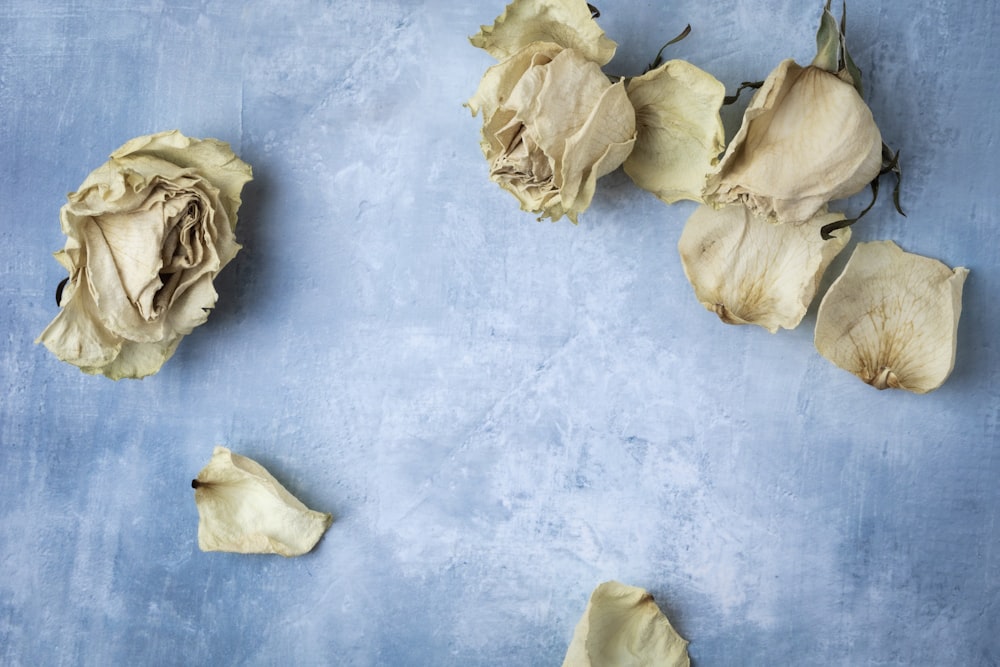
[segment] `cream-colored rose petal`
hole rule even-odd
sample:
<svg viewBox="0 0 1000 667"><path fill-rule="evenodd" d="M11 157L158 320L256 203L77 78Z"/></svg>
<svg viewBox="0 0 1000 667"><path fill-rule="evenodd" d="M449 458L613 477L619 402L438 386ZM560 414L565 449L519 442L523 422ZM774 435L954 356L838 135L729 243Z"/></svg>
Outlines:
<svg viewBox="0 0 1000 667"><path fill-rule="evenodd" d="M122 341L102 325L99 311L88 286L87 272L84 268L79 275L65 285L62 298L62 310L39 336L35 343L41 343L59 359L87 369L99 368L111 362L120 352ZM92 373L97 371L87 370Z"/></svg>
<svg viewBox="0 0 1000 667"><path fill-rule="evenodd" d="M551 42L566 48L578 50L589 60L603 66L613 58L617 45L607 37L593 18L585 0L516 0L508 5L492 26L482 26L480 32L470 38L472 44L485 50L499 60L505 60L533 42Z"/></svg>
<svg viewBox="0 0 1000 667"><path fill-rule="evenodd" d="M710 74L683 60L670 60L659 67L629 81L627 91L635 111L638 136L634 149L625 161L624 170L637 185L651 192L667 204L683 199L702 201L708 174L717 163L724 146L724 132L720 111L725 94L724 85Z"/></svg>
<svg viewBox="0 0 1000 667"><path fill-rule="evenodd" d="M684 270L700 302L728 324L757 324L774 333L780 327L791 330L800 323L814 297L825 269L851 237L849 228L834 231L832 239L824 241L819 230L825 225L845 218L840 213L821 213L806 223L775 225L738 204L716 209L702 205L690 216L681 235L678 246Z"/></svg>
<svg viewBox="0 0 1000 667"><path fill-rule="evenodd" d="M817 316L815 344L819 352L834 364L853 373L865 382L879 389L899 388L922 394L940 387L951 373L954 365L963 286L969 271L963 267L951 269L939 261L904 251L890 240L859 244L844 269L822 300Z"/></svg>
<svg viewBox="0 0 1000 667"><path fill-rule="evenodd" d="M576 627L562 667L687 667L690 663L687 651L688 642L677 633L646 590L612 581L601 584L594 590L583 616Z"/></svg>
<svg viewBox="0 0 1000 667"><path fill-rule="evenodd" d="M756 213L778 222L801 222L809 219L831 201L855 194L871 182L881 170L882 140L870 110L851 83L834 74L815 67L802 68L791 60L785 60L773 71L755 95L745 113L742 125L708 182L705 200L717 206L742 201Z"/></svg>
<svg viewBox="0 0 1000 667"><path fill-rule="evenodd" d="M302 555L312 550L332 522L332 515L311 510L291 494L262 466L253 460L233 453L225 447L217 446L210 461L191 484L195 487L195 500L199 514L198 541L201 550L243 553L275 553L286 557Z"/></svg>

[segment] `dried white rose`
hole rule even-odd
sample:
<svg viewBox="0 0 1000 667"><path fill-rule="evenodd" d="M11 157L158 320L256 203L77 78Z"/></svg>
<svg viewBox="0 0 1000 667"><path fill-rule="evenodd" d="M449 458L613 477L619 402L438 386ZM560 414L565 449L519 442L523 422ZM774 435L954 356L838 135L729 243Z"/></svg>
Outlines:
<svg viewBox="0 0 1000 667"><path fill-rule="evenodd" d="M671 60L627 83L628 96L635 110L638 136L633 150L622 167L636 184L654 194L667 204L683 199L702 201L707 175L717 163L724 146L724 132L720 114L725 92L723 84L710 74L683 60Z"/></svg>
<svg viewBox="0 0 1000 667"><path fill-rule="evenodd" d="M301 555L311 551L332 522L332 515L311 510L291 494L261 465L250 459L233 453L225 447L216 446L210 461L192 482L199 516L198 541L200 550L245 553L273 553L288 557Z"/></svg>
<svg viewBox="0 0 1000 667"><path fill-rule="evenodd" d="M791 329L799 325L814 298L823 274L830 263L843 248L850 237L850 229L835 230L829 240L823 240L820 231L823 226L844 219L843 214L821 212L808 222L798 224L774 225L740 204L717 209L702 205L690 216L681 235L678 246L684 270L699 300L707 309L716 313L722 321L731 324L757 324L774 333L780 327Z"/></svg>
<svg viewBox="0 0 1000 667"><path fill-rule="evenodd" d="M687 649L688 642L677 633L657 606L652 595L643 589L612 581L601 584L594 590L583 616L576 627L562 667L686 667L690 664Z"/></svg>
<svg viewBox="0 0 1000 667"><path fill-rule="evenodd" d="M717 206L742 201L757 214L778 222L800 222L810 219L829 202L856 194L877 177L882 167L882 138L871 112L861 96L860 74L846 50L844 36L830 12L828 2L817 38L819 50L811 66L801 67L792 60L785 60L772 72L754 96L744 115L742 126L709 181L705 200Z"/></svg>
<svg viewBox="0 0 1000 667"><path fill-rule="evenodd" d="M101 373L113 379L143 377L156 372L175 350L182 337L204 322L217 299L212 279L240 250L234 234L242 187L251 179L251 168L234 155L228 144L212 139L190 139L175 131L134 138L113 153L110 160L90 174L61 210L62 229L67 238L64 249L54 255L70 274L59 299L60 313L37 339L58 357L90 373Z"/></svg>
<svg viewBox="0 0 1000 667"><path fill-rule="evenodd" d="M815 331L815 346L824 357L878 389L899 388L922 394L940 387L950 374L954 365L963 286L969 271L963 267L951 269L939 261L903 251L892 240L858 244L842 274L832 285L820 304Z"/></svg>
<svg viewBox="0 0 1000 667"><path fill-rule="evenodd" d="M573 220L591 204L597 179L619 167L631 151L636 137L635 114L621 81L612 83L599 68L614 54L614 45L593 22L585 3L572 0L516 0L491 28L486 26L472 41L504 60L486 72L475 95L466 103L475 116L482 110L483 120L481 147L490 166L490 178L519 199L522 209L556 221L564 215Z"/></svg>

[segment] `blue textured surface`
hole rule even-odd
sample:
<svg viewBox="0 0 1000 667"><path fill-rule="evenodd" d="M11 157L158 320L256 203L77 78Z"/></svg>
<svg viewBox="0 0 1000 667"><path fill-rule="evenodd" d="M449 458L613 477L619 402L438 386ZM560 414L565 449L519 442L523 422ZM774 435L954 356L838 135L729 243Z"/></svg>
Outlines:
<svg viewBox="0 0 1000 667"><path fill-rule="evenodd" d="M820 358L811 341L814 312L792 333L723 325L697 303L680 267L675 245L691 205L665 206L617 172L604 179L579 225L538 223L490 181L478 145L479 121L462 108L491 59L465 39L502 10L502 2L125 2L8 0L0 6L0 392L0 662L6 665L159 664L558 665L593 586L612 578L651 589L685 637L697 665L994 665L1000 663L1000 527L1000 412L997 94L999 11L993 1L852 2L848 35L885 140L903 151L905 220L884 197L855 230L855 240L892 238L904 248L969 268L955 373L940 391L924 396L875 391ZM219 278L220 306L156 377L116 384L61 363L32 341L56 313L52 292L64 273L49 254L62 246L57 209L89 172L132 136L173 128L226 140L255 170L236 231L245 249ZM728 86L763 77L784 57L810 60L820 0L678 0L668 3L603 0L601 25L621 46L608 71L638 74L662 44L690 22L695 32L669 52L709 70ZM336 521L314 553L295 559L199 553L190 481L217 443L257 459L311 506L334 513ZM725 115L731 133L742 104Z"/></svg>

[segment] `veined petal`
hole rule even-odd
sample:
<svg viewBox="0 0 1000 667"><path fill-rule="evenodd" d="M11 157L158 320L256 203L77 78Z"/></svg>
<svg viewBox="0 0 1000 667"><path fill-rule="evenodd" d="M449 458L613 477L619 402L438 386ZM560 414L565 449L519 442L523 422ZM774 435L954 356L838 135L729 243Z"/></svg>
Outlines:
<svg viewBox="0 0 1000 667"><path fill-rule="evenodd" d="M940 388L954 367L963 285L969 271L963 267L951 269L939 261L903 251L892 240L858 244L843 272L831 286L821 303L817 316L815 343L818 351L834 364L853 373L865 382L879 389L898 388L921 394Z"/></svg>
<svg viewBox="0 0 1000 667"><path fill-rule="evenodd" d="M248 458L235 454L225 447L216 447L210 461L200 472L192 484L200 519L198 529L199 548L204 551L223 551L241 553L276 553L287 557L301 555L312 550L332 522L332 515L311 510L284 488L263 466Z"/></svg>
<svg viewBox="0 0 1000 667"><path fill-rule="evenodd" d="M634 182L668 204L683 199L702 201L708 174L717 163L724 146L724 132L720 111L725 94L724 85L710 74L685 61L672 60L628 82L627 93L635 109L638 137L634 148L624 164L624 169Z"/></svg>
<svg viewBox="0 0 1000 667"><path fill-rule="evenodd" d="M688 642L677 633L657 606L652 595L643 589L612 581L603 583L594 590L583 616L576 627L562 667L687 667L690 663L687 650Z"/></svg>
<svg viewBox="0 0 1000 667"><path fill-rule="evenodd" d="M617 82L606 89L584 125L566 141L562 159L557 161L561 205L568 211L581 211L588 207L594 195L597 179L618 168L632 152L636 138L635 115L622 82ZM575 213L567 214L575 223Z"/></svg>
<svg viewBox="0 0 1000 667"><path fill-rule="evenodd" d="M850 237L849 228L834 231L832 239L823 241L820 230L823 226L844 218L840 213L821 213L806 223L775 225L739 204L717 209L702 205L693 213L686 224L678 245L683 267L699 301L728 324L757 324L774 333L780 327L791 330L800 323L815 295L823 274L831 261L843 248Z"/></svg>
<svg viewBox="0 0 1000 667"><path fill-rule="evenodd" d="M585 0L513 0L491 26L482 26L480 32L470 38L472 44L487 51L498 60L505 60L532 42L552 42L565 48L578 50L589 60L603 66L614 56L617 45L607 37L593 18Z"/></svg>

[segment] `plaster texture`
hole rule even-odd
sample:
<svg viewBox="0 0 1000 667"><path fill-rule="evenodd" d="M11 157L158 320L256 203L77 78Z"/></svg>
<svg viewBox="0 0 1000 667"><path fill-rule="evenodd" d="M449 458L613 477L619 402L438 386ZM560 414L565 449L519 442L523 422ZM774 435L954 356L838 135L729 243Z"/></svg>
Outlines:
<svg viewBox="0 0 1000 667"><path fill-rule="evenodd" d="M478 145L480 123L462 106L493 59L465 39L502 11L502 1L65 1L8 0L0 5L0 659L4 665L558 665L593 587L610 578L650 589L689 645L695 667L742 665L995 665L1000 663L1000 349L997 154L1000 9L990 0L850 2L849 40L886 142L902 151L904 219L884 196L854 230L855 242L891 238L905 249L968 268L956 368L944 387L927 396L875 391L821 358L811 344L816 306L793 332L726 326L698 304L680 266L675 244L693 204L665 206L618 171L603 179L580 224L537 222L491 181ZM118 383L82 374L32 342L57 312L52 295L64 271L50 255L64 244L57 217L65 195L128 138L175 127L191 136L223 138L254 168L236 231L245 248L218 279L219 307L155 377ZM781 0L602 0L600 24L620 47L607 72L638 75L665 42L690 23L694 32L668 52L710 71L732 92L741 81L761 79L784 57L809 62L822 3ZM199 552L190 482L218 443L258 460L307 504L336 516L316 551L297 560ZM723 114L731 137L748 96ZM839 206L855 213L867 202L862 194Z"/></svg>

